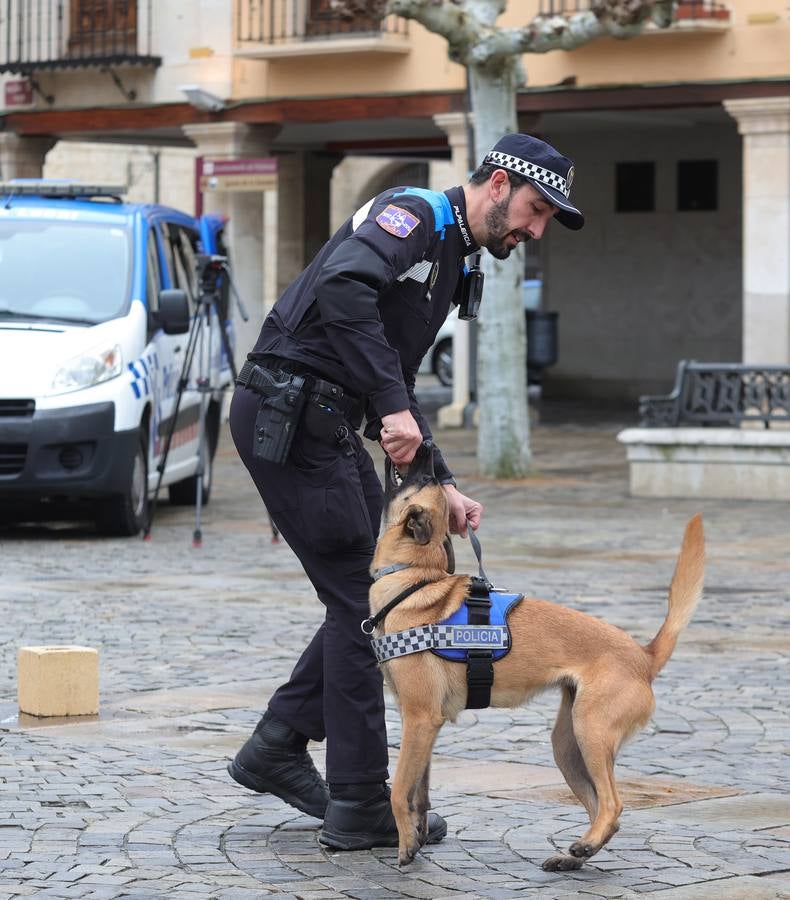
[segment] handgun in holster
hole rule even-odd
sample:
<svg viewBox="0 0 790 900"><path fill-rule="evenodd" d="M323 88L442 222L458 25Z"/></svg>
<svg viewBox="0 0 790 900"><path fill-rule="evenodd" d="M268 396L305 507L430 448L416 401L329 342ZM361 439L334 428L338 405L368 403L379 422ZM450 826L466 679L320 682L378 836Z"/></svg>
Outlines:
<svg viewBox="0 0 790 900"><path fill-rule="evenodd" d="M287 380L278 381L274 374L265 369L257 367L258 377L264 376L266 383L264 396L256 416L253 451L256 458L280 465L285 465L303 410L308 394L304 377L297 375L288 375ZM287 373L281 373L281 377Z"/></svg>

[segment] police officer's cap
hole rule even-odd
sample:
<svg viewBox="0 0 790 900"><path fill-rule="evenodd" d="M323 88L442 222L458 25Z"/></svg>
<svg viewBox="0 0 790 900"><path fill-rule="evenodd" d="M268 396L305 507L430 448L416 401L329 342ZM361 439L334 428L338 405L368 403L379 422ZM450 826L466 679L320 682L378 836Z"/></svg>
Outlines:
<svg viewBox="0 0 790 900"><path fill-rule="evenodd" d="M561 154L546 142L523 133L513 133L503 136L486 156L483 162L512 171L526 178L549 202L559 208L555 217L562 225L573 230L580 230L584 224L584 216L569 200L570 191L574 176L574 167L572 161Z"/></svg>

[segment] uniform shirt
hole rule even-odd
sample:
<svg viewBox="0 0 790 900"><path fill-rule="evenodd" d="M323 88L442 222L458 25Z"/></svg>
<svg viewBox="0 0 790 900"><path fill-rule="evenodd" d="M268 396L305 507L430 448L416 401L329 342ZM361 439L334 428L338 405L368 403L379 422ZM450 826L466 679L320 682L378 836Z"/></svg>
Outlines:
<svg viewBox="0 0 790 900"><path fill-rule="evenodd" d="M414 392L416 372L452 306L460 301L465 257L477 249L466 219L465 195L459 186L442 193L399 186L379 194L340 227L296 280L285 291L267 317L250 358L261 362L271 355L304 365L364 401L369 421L409 408L425 438L431 438L430 428L420 410ZM453 479L437 448L433 464L440 483Z"/></svg>

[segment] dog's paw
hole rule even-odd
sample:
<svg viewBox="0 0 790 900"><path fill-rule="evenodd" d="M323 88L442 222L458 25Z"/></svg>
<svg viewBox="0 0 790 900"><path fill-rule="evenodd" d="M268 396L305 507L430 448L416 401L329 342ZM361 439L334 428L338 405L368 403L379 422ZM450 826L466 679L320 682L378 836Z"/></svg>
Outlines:
<svg viewBox="0 0 790 900"><path fill-rule="evenodd" d="M558 855L546 859L542 864L541 868L545 871L553 872L562 871L567 871L580 869L583 865L583 861L572 856Z"/></svg>
<svg viewBox="0 0 790 900"><path fill-rule="evenodd" d="M586 859L594 855L598 848L591 844L580 841L576 841L570 846L569 851L572 856L581 859Z"/></svg>
<svg viewBox="0 0 790 900"><path fill-rule="evenodd" d="M404 867L410 865L414 860L420 846L415 846L399 851L398 857L398 867Z"/></svg>

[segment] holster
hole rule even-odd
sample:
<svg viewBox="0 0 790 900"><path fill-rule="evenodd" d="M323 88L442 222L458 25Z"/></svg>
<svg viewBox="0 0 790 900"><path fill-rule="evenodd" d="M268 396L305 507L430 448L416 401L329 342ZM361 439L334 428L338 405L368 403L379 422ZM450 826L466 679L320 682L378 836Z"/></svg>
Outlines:
<svg viewBox="0 0 790 900"><path fill-rule="evenodd" d="M248 361L242 368L237 383L253 389L262 396L255 423L253 453L256 458L284 466L300 422L308 395L308 387L304 376L279 372L272 372Z"/></svg>

